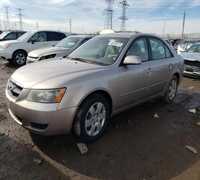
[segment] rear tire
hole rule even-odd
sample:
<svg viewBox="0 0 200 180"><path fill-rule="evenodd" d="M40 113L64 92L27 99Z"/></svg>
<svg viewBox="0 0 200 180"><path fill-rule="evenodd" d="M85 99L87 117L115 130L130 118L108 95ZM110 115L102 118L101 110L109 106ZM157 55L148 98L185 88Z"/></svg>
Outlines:
<svg viewBox="0 0 200 180"><path fill-rule="evenodd" d="M12 59L12 63L16 66L22 66L26 64L27 54L26 52L22 50L17 50L19 51L14 52Z"/></svg>
<svg viewBox="0 0 200 180"><path fill-rule="evenodd" d="M90 143L95 141L101 137L103 135L110 120L110 116L111 112L110 109L110 105L104 96L98 94L94 94L94 95L89 96L81 105L76 115L73 126L73 132L78 141L86 143Z"/></svg>
<svg viewBox="0 0 200 180"><path fill-rule="evenodd" d="M165 94L163 98L166 103L173 103L177 93L178 85L178 79L176 75L174 75L170 82L168 86Z"/></svg>

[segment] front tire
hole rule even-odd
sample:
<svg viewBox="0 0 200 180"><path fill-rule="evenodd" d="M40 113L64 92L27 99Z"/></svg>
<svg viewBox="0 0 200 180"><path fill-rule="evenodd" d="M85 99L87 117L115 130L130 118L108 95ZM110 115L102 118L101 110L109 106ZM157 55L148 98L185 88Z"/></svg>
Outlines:
<svg viewBox="0 0 200 180"><path fill-rule="evenodd" d="M174 75L169 84L166 92L164 97L164 101L167 103L173 103L177 93L178 85L178 80L177 76Z"/></svg>
<svg viewBox="0 0 200 180"><path fill-rule="evenodd" d="M95 141L101 137L105 131L109 121L110 121L110 114L111 114L110 110L110 106L108 102L104 96L98 94L94 94L94 95L89 96L82 104L77 112L73 127L73 132L75 135L78 141L88 143L94 142Z"/></svg>
<svg viewBox="0 0 200 180"><path fill-rule="evenodd" d="M15 52L14 53L12 59L12 63L17 66L22 66L26 64L27 54L25 51L19 50Z"/></svg>

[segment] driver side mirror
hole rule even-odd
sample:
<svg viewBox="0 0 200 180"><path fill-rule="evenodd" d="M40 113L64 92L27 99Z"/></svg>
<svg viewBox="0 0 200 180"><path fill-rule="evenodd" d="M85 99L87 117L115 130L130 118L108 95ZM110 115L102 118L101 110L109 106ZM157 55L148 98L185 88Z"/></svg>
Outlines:
<svg viewBox="0 0 200 180"><path fill-rule="evenodd" d="M125 57L123 64L126 65L138 65L142 63L142 59L138 56L129 56Z"/></svg>

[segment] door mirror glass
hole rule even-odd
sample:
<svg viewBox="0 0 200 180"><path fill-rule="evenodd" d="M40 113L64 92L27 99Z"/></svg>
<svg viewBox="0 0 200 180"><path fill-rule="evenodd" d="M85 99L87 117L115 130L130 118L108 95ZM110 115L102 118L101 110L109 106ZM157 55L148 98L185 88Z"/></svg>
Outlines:
<svg viewBox="0 0 200 180"><path fill-rule="evenodd" d="M138 65L142 63L142 59L138 56L127 56L124 61L123 64L126 65Z"/></svg>

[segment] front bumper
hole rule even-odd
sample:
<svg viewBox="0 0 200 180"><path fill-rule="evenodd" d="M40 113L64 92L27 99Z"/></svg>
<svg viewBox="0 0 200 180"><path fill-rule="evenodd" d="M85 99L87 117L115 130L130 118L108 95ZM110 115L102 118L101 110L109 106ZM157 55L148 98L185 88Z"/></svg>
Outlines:
<svg viewBox="0 0 200 180"><path fill-rule="evenodd" d="M192 72L188 71L184 71L184 76L193 77L200 77L200 72L194 72L196 71Z"/></svg>
<svg viewBox="0 0 200 180"><path fill-rule="evenodd" d="M5 59L5 60L12 59L12 54L10 53L5 49L0 49L0 58Z"/></svg>
<svg viewBox="0 0 200 180"><path fill-rule="evenodd" d="M73 107L65 109L60 109L58 105L56 104L45 104L39 103L29 102L25 100L21 101L17 101L11 97L9 93L6 90L6 96L8 100L8 108L10 116L12 117L15 122L34 133L40 134L43 135L52 135L65 134L70 132L71 130L74 117L77 108Z"/></svg>

